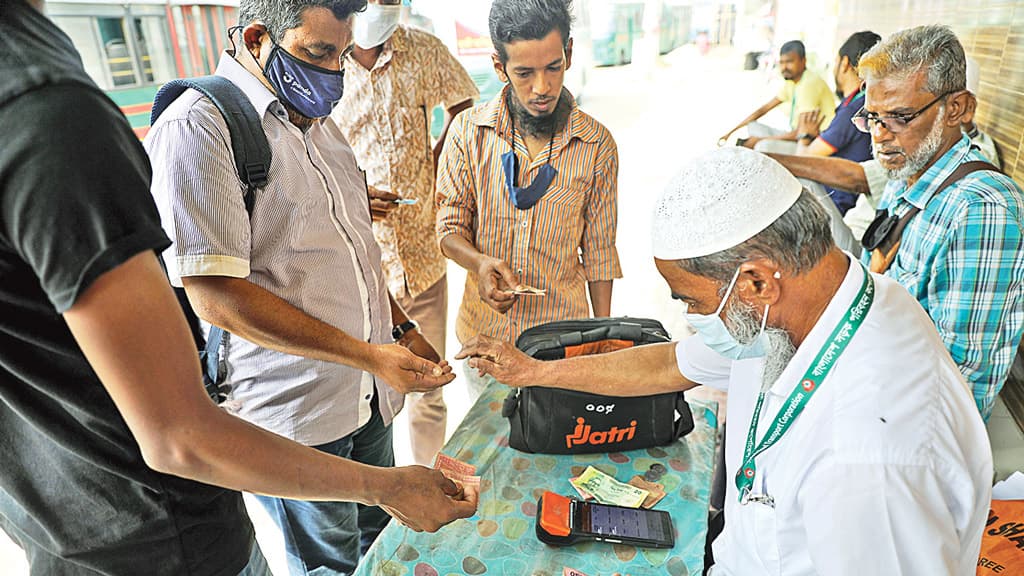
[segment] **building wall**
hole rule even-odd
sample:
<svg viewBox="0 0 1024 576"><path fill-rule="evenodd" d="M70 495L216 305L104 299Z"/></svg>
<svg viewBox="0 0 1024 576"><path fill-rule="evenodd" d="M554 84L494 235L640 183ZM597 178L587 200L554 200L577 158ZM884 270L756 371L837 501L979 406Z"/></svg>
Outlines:
<svg viewBox="0 0 1024 576"><path fill-rule="evenodd" d="M1019 182L1024 182L1024 95L1024 0L844 0L839 6L837 44L854 32L867 29L886 37L896 30L923 24L941 23L949 26L959 36L967 54L980 65L980 82L976 123L996 140L1004 170Z"/></svg>

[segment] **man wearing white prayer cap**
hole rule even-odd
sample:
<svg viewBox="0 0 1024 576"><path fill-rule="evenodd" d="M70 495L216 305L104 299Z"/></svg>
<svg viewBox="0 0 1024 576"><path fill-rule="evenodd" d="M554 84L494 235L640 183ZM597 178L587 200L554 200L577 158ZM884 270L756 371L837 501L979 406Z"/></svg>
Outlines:
<svg viewBox="0 0 1024 576"><path fill-rule="evenodd" d="M728 481L724 530L714 543L714 575L811 575L974 574L990 498L992 460L987 435L968 388L924 311L896 281L870 273L833 244L827 217L818 201L776 161L745 148L722 148L692 160L672 179L656 206L652 228L655 263L698 334L675 343L638 347L608 354L542 362L526 356L509 343L481 337L467 343L457 357L510 386L550 386L615 396L638 396L686 389L702 384L728 390L730 431L725 446Z"/></svg>

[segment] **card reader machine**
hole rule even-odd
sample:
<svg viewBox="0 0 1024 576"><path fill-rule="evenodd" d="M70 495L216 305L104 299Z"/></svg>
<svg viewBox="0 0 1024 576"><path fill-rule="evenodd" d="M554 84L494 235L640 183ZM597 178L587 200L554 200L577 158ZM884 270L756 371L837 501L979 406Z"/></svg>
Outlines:
<svg viewBox="0 0 1024 576"><path fill-rule="evenodd" d="M648 548L673 548L675 534L670 515L664 511L614 506L576 500L546 490L538 501L536 530L537 538L548 545L565 546L588 540L625 544Z"/></svg>

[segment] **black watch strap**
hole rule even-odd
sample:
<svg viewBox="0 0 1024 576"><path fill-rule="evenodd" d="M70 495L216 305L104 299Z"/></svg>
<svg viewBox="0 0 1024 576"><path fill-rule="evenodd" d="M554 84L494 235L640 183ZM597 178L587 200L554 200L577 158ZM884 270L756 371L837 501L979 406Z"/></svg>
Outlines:
<svg viewBox="0 0 1024 576"><path fill-rule="evenodd" d="M418 327L417 323L411 319L394 326L392 330L392 337L395 342L399 341L408 332Z"/></svg>

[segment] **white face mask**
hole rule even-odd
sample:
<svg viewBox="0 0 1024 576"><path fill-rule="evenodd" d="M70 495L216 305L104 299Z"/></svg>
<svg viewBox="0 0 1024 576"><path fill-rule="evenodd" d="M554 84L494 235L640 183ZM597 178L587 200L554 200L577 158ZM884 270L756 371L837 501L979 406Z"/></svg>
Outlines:
<svg viewBox="0 0 1024 576"><path fill-rule="evenodd" d="M356 14L353 30L354 43L361 48L368 49L381 45L388 40L397 28L401 12L401 5L394 5L368 4L364 12Z"/></svg>
<svg viewBox="0 0 1024 576"><path fill-rule="evenodd" d="M759 334L750 342L745 344L740 342L729 332L720 315L726 304L739 276L739 269L737 269L718 308L713 314L703 315L686 312L685 316L691 327L695 329L706 345L723 356L735 360L739 360L764 356L766 348L766 337L764 332L769 306L766 304Z"/></svg>

